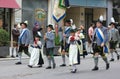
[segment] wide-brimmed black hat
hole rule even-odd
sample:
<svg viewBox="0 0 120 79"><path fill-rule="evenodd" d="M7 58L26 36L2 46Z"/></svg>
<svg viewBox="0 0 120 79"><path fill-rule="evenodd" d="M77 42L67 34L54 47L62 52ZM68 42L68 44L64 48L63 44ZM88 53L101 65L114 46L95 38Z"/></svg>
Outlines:
<svg viewBox="0 0 120 79"><path fill-rule="evenodd" d="M26 26L27 28L27 23L21 22L20 25L21 27L22 24Z"/></svg>
<svg viewBox="0 0 120 79"><path fill-rule="evenodd" d="M103 23L103 21L102 21L98 19L97 22L101 23L102 25Z"/></svg>
<svg viewBox="0 0 120 79"><path fill-rule="evenodd" d="M64 22L70 24L71 24L71 20L69 19Z"/></svg>
<svg viewBox="0 0 120 79"><path fill-rule="evenodd" d="M114 25L115 27L116 23L114 22L112 22L108 25Z"/></svg>
<svg viewBox="0 0 120 79"><path fill-rule="evenodd" d="M69 19L64 22L70 23L71 22L70 19Z"/></svg>
<svg viewBox="0 0 120 79"><path fill-rule="evenodd" d="M47 27L52 28L50 29L54 30L53 25L49 24Z"/></svg>

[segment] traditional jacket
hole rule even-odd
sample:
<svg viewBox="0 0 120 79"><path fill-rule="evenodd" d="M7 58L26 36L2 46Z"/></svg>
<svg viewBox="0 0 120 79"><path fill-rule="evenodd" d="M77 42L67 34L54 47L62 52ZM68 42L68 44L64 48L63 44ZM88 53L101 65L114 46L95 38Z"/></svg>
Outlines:
<svg viewBox="0 0 120 79"><path fill-rule="evenodd" d="M101 28L96 28L95 29L93 36L92 41L97 43L98 47L99 46L103 43L106 44L108 41L109 40L108 35L108 31L106 27L102 26ZM98 35L97 34L97 30L100 29L101 33L102 32L104 39L102 41L100 40Z"/></svg>
<svg viewBox="0 0 120 79"><path fill-rule="evenodd" d="M110 28L110 41L119 41L119 37L120 39L119 35L120 37L118 30L116 28L112 28L111 30Z"/></svg>
<svg viewBox="0 0 120 79"><path fill-rule="evenodd" d="M29 45L30 43L30 33L29 29L25 28L26 29L23 29L19 37L18 45L19 44L25 44L25 46Z"/></svg>
<svg viewBox="0 0 120 79"><path fill-rule="evenodd" d="M49 32L47 32L46 35L47 40L46 41L46 48L53 48L55 45L54 41L55 37L55 34L51 31Z"/></svg>
<svg viewBox="0 0 120 79"><path fill-rule="evenodd" d="M18 38L20 34L19 29L18 31L15 27L14 29L12 29L13 41L18 42Z"/></svg>

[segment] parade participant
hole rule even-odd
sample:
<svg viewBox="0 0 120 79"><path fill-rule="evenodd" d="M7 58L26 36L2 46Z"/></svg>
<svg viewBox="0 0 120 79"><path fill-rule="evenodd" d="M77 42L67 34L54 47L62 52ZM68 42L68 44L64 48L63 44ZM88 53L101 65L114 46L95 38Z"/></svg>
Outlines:
<svg viewBox="0 0 120 79"><path fill-rule="evenodd" d="M85 28L82 24L81 26L80 24L81 34L85 36L84 37L81 39L83 44L83 57L84 59L87 54L88 54L86 50L86 41L85 37L86 31L85 33Z"/></svg>
<svg viewBox="0 0 120 79"><path fill-rule="evenodd" d="M12 30L13 42L12 53L11 57L15 57L14 54L14 49L16 52L15 56L16 55L17 57L18 53L18 38L20 34L20 32L19 32L17 24L15 24L13 29Z"/></svg>
<svg viewBox="0 0 120 79"><path fill-rule="evenodd" d="M109 41L110 46L111 60L109 61L114 61L114 57L113 52L115 52L117 56L117 60L119 60L119 56L120 57L116 49L116 46L119 40L119 33L117 29L115 27L115 23L111 22L110 27L111 25L110 34L110 43Z"/></svg>
<svg viewBox="0 0 120 79"><path fill-rule="evenodd" d="M47 32L44 37L44 39L46 43L46 53L49 65L48 66L46 69L51 69L51 61L53 65L53 70L56 66L54 58L54 48L55 44L54 46L54 40L55 36L53 32L52 33L53 27L53 25L48 25L47 28Z"/></svg>
<svg viewBox="0 0 120 79"><path fill-rule="evenodd" d="M65 56L68 51L69 44L68 43L68 38L70 35L71 25L71 21L70 20L66 20L65 22L65 26L63 36L63 40L61 44L62 51L61 52L63 63L63 64L59 66L62 67L66 66L66 61L65 63L66 59L65 61Z"/></svg>
<svg viewBox="0 0 120 79"><path fill-rule="evenodd" d="M42 44L40 40L40 36L38 35L36 35L34 40L34 44L30 46L32 47L32 49L29 63L28 67L32 68L33 67L42 67L42 63L43 65L44 63L41 52L42 46Z"/></svg>
<svg viewBox="0 0 120 79"><path fill-rule="evenodd" d="M76 64L78 64L78 60L77 59L78 55L77 57L78 53L77 40L75 35L75 31L73 30L72 31L71 29L70 34L68 41L69 45L70 43L69 50L69 62L72 67L72 69L71 73L77 73L75 72L77 71Z"/></svg>
<svg viewBox="0 0 120 79"><path fill-rule="evenodd" d="M84 38L84 36L82 32L81 34L81 30L82 29L78 28L75 34L77 42L78 51L78 55L77 60L78 60L78 64L80 64L80 54L83 54L83 47L82 40L80 39Z"/></svg>
<svg viewBox="0 0 120 79"><path fill-rule="evenodd" d="M92 40L93 44L94 58L95 67L91 70L94 71L99 70L98 63L98 59L100 54L102 58L105 62L106 64L106 70L109 69L109 63L107 57L106 57L104 52L108 49L106 47L106 43L108 40L108 33L107 28L103 26L101 21L97 21L96 25L97 27L95 29Z"/></svg>
<svg viewBox="0 0 120 79"><path fill-rule="evenodd" d="M110 48L109 50L110 45L109 42L111 38L110 32L111 28L111 26L109 24L107 28L108 32L108 43L107 41L106 45L108 49L108 53L110 53Z"/></svg>
<svg viewBox="0 0 120 79"><path fill-rule="evenodd" d="M73 29L77 29L75 23L74 25L73 19L70 19L71 23L71 28Z"/></svg>
<svg viewBox="0 0 120 79"><path fill-rule="evenodd" d="M88 42L91 43L92 42L92 38L94 30L95 24L93 23L91 23L89 29L88 28L88 33L89 37L88 38Z"/></svg>
<svg viewBox="0 0 120 79"><path fill-rule="evenodd" d="M28 51L28 47L30 43L30 32L28 28L27 29L27 24L23 22L21 23L20 24L22 29L22 33L21 31L18 42L19 48L18 52L19 62L16 63L16 65L23 64L21 62L22 52L24 49L24 53L30 57L30 55Z"/></svg>
<svg viewBox="0 0 120 79"><path fill-rule="evenodd" d="M92 38L95 26L95 24L93 23L91 23L89 28L88 31L88 44L86 45L87 47L87 52L89 53L93 53L92 46Z"/></svg>
<svg viewBox="0 0 120 79"><path fill-rule="evenodd" d="M38 22L37 21L34 25L32 32L33 30L33 40L37 34L38 36L38 31L41 35L41 32L39 32L43 29L41 28L40 27Z"/></svg>

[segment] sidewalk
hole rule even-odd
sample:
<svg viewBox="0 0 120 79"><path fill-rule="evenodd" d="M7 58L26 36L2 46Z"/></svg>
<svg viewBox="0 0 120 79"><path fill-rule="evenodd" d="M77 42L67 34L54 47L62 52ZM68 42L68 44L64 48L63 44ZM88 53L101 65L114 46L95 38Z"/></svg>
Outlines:
<svg viewBox="0 0 120 79"><path fill-rule="evenodd" d="M13 60L17 60L19 58L17 57L13 58L9 56L5 58L0 58L0 61L4 61ZM22 59L28 59L29 57L24 54L22 55Z"/></svg>

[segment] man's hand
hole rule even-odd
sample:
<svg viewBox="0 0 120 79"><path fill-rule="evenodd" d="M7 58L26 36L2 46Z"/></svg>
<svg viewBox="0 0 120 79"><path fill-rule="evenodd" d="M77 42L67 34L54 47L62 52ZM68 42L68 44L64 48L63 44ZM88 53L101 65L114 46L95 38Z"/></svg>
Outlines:
<svg viewBox="0 0 120 79"><path fill-rule="evenodd" d="M103 43L102 42L101 47L104 47L105 44Z"/></svg>
<svg viewBox="0 0 120 79"><path fill-rule="evenodd" d="M34 43L34 46L36 46L38 45Z"/></svg>
<svg viewBox="0 0 120 79"><path fill-rule="evenodd" d="M28 47L30 45L25 45L25 47Z"/></svg>
<svg viewBox="0 0 120 79"><path fill-rule="evenodd" d="M63 34L64 37L66 37L66 34Z"/></svg>
<svg viewBox="0 0 120 79"><path fill-rule="evenodd" d="M47 40L46 34L44 37L44 40Z"/></svg>

